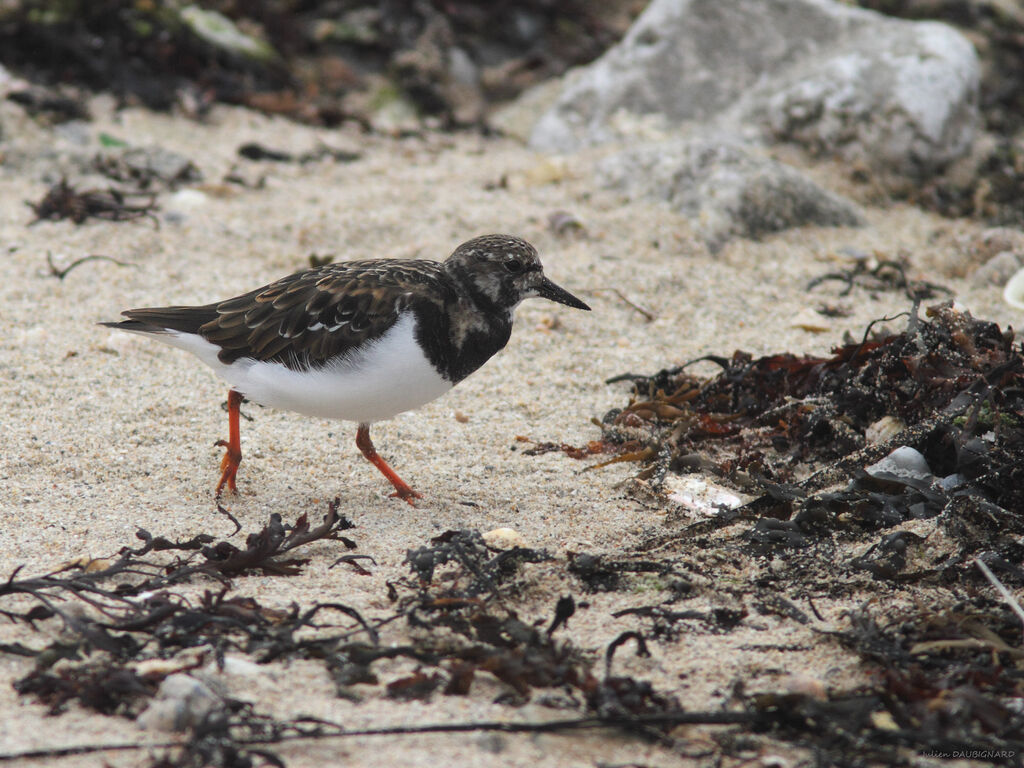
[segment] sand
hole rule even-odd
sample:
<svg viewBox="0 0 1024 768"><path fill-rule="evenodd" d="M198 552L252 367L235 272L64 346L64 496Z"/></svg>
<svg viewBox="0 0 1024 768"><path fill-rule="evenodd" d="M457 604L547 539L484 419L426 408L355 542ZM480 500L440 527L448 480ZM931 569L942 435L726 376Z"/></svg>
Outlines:
<svg viewBox="0 0 1024 768"><path fill-rule="evenodd" d="M905 296L859 290L838 299L836 282L806 292L810 278L851 264L852 251L908 256L912 276L948 285L974 314L1006 325L1020 321L995 288L970 288L959 250L983 231L977 223L944 220L902 203L869 208L864 229L800 229L755 242L738 240L712 256L680 217L656 202L625 202L592 182L592 157L548 158L507 139L433 134L397 139L310 128L222 106L204 123L113 106L101 96L93 100L94 122L74 128L39 127L10 103L0 103L0 249L4 273L0 287L0 578L24 564L24 575L46 573L71 558L111 556L141 527L172 539L233 531L212 498L220 454L213 442L226 436L225 385L187 353L97 326L128 307L206 302L235 295L307 265L310 253L342 260L378 257L443 258L464 239L490 232L516 233L536 244L550 277L592 305L590 314L535 299L521 305L509 347L444 398L373 429L379 451L424 498L415 509L386 496L391 489L354 446L355 427L247 405L238 495L225 503L247 532L260 529L271 513L319 515L336 495L362 553L375 558L369 577L329 565L343 552L331 541L310 547L311 562L298 578L252 576L235 580L235 591L275 607L340 600L373 617L387 611L385 583L408 574L404 553L448 529L510 527L557 560L525 567L531 588L517 608L527 619L549 620L557 596L571 592L590 603L573 617L563 637L598 656L618 633L642 626L636 617L611 618L611 612L660 598L639 590L585 596L565 571L566 552L625 553L649 535L664 532L669 504L641 503L623 489L636 468L623 465L581 474L584 464L557 452L528 457L516 436L580 445L600 436L590 420L626 403L627 387L602 382L624 371L644 373L709 353L825 352L847 332L859 338L868 321L907 309ZM784 688L795 672L837 689L865 681L859 661L838 645L815 642L810 629L773 616L752 616L731 634L694 632L675 642L652 642L650 659L620 651L615 670L643 678L697 710L722 707L738 678L754 688ZM608 731L544 736L477 734L374 738L283 745L277 750L290 766L463 765L511 766L690 765L700 760ZM187 155L204 173L203 197L162 195L159 222L37 222L23 201L40 199L50 184L96 152L101 132L141 147L153 144ZM435 696L428 702L395 703L369 685L361 704L339 699L322 664L279 663L225 678L231 693L280 718L306 714L358 727L479 720L543 720L567 715L535 703L514 707L493 702L504 686L483 676L468 697ZM10 686L31 669L31 660L0 653L0 753L63 745L169 738L74 706L57 718ZM237 159L235 149L246 140L301 153L322 143L363 153L355 163L255 164ZM689 609L744 602L749 575L730 562L694 551L702 583L730 586L686 603ZM851 310L819 334L793 327L793 315L827 301ZM19 763L69 766L140 765L140 755L128 752ZM22 625L0 623L0 641L41 646L46 639ZM59 267L90 254L104 254L131 266L90 260L59 280L48 274L47 253ZM843 627L845 603L825 600L818 628ZM547 220L562 209L583 223L583 232L553 233ZM414 663L397 660L374 665L384 683L412 671ZM817 165L812 173L849 193L841 166ZM246 190L220 181L233 166L264 187ZM700 753L708 732L695 728L682 734L691 753ZM758 648L769 644L805 645L811 650L785 653ZM400 644L407 630L395 623L383 641ZM650 323L610 288L654 315Z"/></svg>

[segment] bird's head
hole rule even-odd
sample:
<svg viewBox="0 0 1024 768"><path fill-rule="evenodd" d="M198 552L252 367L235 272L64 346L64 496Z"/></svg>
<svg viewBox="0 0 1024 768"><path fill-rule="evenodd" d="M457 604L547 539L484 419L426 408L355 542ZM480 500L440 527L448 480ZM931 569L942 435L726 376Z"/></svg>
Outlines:
<svg viewBox="0 0 1024 768"><path fill-rule="evenodd" d="M524 299L534 297L545 298L577 309L590 310L589 306L546 277L536 249L524 239L508 235L494 234L475 238L460 245L445 262L445 269L481 310L492 312L511 311Z"/></svg>

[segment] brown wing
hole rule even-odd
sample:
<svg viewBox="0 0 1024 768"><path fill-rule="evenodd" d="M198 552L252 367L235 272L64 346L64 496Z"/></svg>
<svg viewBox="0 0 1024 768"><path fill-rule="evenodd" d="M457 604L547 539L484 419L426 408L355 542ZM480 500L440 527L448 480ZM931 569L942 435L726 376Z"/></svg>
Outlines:
<svg viewBox="0 0 1024 768"><path fill-rule="evenodd" d="M212 305L217 315L197 329L203 337L221 347L220 358L225 364L244 357L279 362L296 369L318 365L386 332L404 311L423 301L442 303L449 298L440 263L430 261L408 261L389 260L340 263L294 274L247 294Z"/></svg>

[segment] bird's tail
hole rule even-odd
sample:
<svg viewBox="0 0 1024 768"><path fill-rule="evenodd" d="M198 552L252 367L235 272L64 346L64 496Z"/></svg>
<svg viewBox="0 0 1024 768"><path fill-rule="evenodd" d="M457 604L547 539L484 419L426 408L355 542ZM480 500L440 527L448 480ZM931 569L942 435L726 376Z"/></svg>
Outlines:
<svg viewBox="0 0 1024 768"><path fill-rule="evenodd" d="M130 309L121 313L129 320L122 321L100 322L101 325L129 332L148 334L163 334L174 331L191 334L198 334L201 327L218 316L214 304L205 306L180 306Z"/></svg>

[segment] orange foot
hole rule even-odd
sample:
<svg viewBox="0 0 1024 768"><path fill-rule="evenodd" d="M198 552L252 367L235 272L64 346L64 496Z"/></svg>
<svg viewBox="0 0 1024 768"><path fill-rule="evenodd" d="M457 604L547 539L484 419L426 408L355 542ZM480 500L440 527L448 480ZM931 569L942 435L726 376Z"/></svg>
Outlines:
<svg viewBox="0 0 1024 768"><path fill-rule="evenodd" d="M405 501L415 508L414 499L419 499L424 498L422 494L414 490L398 478L397 482L392 481L396 488L395 492L389 495L389 498L399 498Z"/></svg>
<svg viewBox="0 0 1024 768"><path fill-rule="evenodd" d="M239 410L243 397L240 393L230 389L228 397L229 441L219 440L214 444L226 448L221 464L221 475L214 494L219 498L226 483L229 492L237 495L236 476L242 457L240 442L239 417Z"/></svg>
<svg viewBox="0 0 1024 768"><path fill-rule="evenodd" d="M395 488L395 493L391 494L389 498L400 498L415 507L414 499L422 498L422 494L415 491L404 482L377 453L369 434L369 424L360 424L357 431L356 443L366 459L373 463Z"/></svg>

